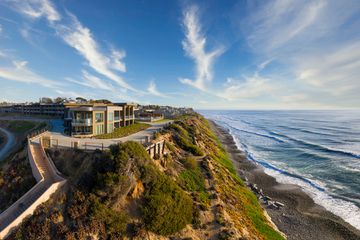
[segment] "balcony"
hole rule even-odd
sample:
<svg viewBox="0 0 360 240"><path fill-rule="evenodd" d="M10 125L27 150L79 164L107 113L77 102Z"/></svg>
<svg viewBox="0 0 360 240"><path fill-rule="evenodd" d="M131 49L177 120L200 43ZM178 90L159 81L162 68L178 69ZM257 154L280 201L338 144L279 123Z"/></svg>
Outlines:
<svg viewBox="0 0 360 240"><path fill-rule="evenodd" d="M125 120L133 120L134 118L133 114L132 116L125 116Z"/></svg>
<svg viewBox="0 0 360 240"><path fill-rule="evenodd" d="M89 119L76 119L74 120L73 118L72 122L72 126L92 126L92 120L91 118Z"/></svg>

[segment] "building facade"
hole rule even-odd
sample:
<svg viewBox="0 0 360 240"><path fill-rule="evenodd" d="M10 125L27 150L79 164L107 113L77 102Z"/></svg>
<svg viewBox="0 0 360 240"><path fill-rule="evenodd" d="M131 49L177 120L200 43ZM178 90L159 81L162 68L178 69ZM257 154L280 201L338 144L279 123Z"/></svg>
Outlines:
<svg viewBox="0 0 360 240"><path fill-rule="evenodd" d="M64 111L65 109L64 104L55 104L57 103L50 104L37 103L33 104L17 104L9 106L2 107L2 112L11 113L17 113L27 115L44 115L58 117L63 117L64 115Z"/></svg>
<svg viewBox="0 0 360 240"><path fill-rule="evenodd" d="M112 133L115 129L133 124L135 121L134 112L136 109L136 104L128 103L102 104L97 103L92 104L65 104L65 115L64 120L65 132L72 136L77 137L90 137L94 136L108 133Z"/></svg>

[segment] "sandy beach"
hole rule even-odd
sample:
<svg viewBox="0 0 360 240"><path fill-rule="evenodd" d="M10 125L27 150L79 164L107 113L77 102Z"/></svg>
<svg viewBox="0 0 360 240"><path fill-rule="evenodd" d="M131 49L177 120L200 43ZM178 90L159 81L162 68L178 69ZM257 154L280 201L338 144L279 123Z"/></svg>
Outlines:
<svg viewBox="0 0 360 240"><path fill-rule="evenodd" d="M356 240L360 240L360 231L355 228L340 218L314 202L307 194L303 192L301 188L296 185L278 183L275 178L264 173L262 167L247 159L244 153L237 148L232 136L223 128L211 121L210 122L213 130L224 146L238 171L240 177L244 179L247 178L249 183L256 184L259 188L263 190L264 194L272 198L272 200L286 204L282 209L272 209L263 203L262 205L278 228L291 240Z"/></svg>

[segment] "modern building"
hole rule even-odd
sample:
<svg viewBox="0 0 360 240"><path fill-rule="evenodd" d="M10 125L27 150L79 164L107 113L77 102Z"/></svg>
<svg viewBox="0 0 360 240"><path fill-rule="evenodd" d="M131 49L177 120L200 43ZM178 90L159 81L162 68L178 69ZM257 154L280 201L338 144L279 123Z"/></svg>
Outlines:
<svg viewBox="0 0 360 240"><path fill-rule="evenodd" d="M65 132L72 136L77 137L90 137L101 134L112 133L114 129L122 127L133 124L135 121L134 112L136 109L136 104L130 103L117 103L105 104L101 103L85 104L71 104L65 104L65 115L64 120Z"/></svg>

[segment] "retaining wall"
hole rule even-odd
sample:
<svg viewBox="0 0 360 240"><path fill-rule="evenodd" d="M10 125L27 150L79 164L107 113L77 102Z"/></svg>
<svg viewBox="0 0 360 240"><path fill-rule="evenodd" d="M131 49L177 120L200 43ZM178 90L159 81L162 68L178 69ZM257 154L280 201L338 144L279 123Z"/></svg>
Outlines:
<svg viewBox="0 0 360 240"><path fill-rule="evenodd" d="M62 178L60 172L56 168L52 160L48 157L43 148L41 138L42 135L46 134L46 132L34 137L28 139L28 144L27 148L28 156L34 178L39 182L25 194L2 213L0 215L0 227L6 221L12 221L0 231L0 239L4 238L17 226L23 221L23 219L32 214L39 205L45 202L50 199L51 195L54 193L66 183L66 179ZM32 150L32 145L31 141L36 141L34 140L39 140L41 155L42 158L49 163L49 169L47 169L52 177L49 179L44 179L44 176L40 172L40 170L34 158ZM31 205L21 212L15 219L11 219L12 215L17 214L22 205L27 201L31 201L36 196L36 200L31 203ZM41 195L38 198L37 195Z"/></svg>

